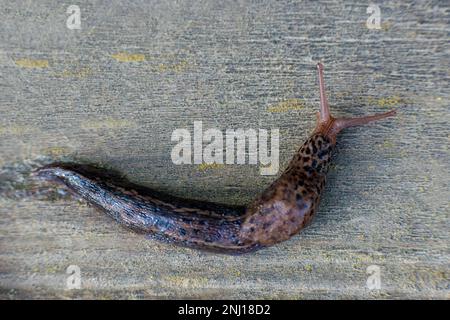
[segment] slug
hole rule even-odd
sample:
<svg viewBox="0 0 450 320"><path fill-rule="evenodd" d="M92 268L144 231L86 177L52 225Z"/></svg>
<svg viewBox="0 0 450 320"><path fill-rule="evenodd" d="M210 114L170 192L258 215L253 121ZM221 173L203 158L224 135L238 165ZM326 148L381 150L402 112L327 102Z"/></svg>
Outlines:
<svg viewBox="0 0 450 320"><path fill-rule="evenodd" d="M72 165L54 164L40 168L32 174L38 178L65 185L71 192L101 209L121 224L136 231L144 233L153 238L188 247L232 254L245 253L273 245L291 238L309 224L318 208L321 194L324 188L327 173L336 143L336 137L341 130L348 127L360 125L395 115L395 110L380 114L357 118L335 118L331 115L325 92L322 63L317 64L319 81L320 101L320 110L317 114L316 128L294 156L285 171L247 207L234 207L211 203L182 199L165 195L155 192L140 192L138 188L128 189L112 183L98 176L86 174Z"/></svg>

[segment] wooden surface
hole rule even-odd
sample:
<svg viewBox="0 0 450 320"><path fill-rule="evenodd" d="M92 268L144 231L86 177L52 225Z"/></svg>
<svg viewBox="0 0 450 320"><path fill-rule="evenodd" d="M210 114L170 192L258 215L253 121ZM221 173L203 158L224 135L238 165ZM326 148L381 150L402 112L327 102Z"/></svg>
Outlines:
<svg viewBox="0 0 450 320"><path fill-rule="evenodd" d="M134 1L127 6L118 1L78 1L81 11L81 30L66 29L67 5L59 1L25 1L17 3L1 0L0 13L0 298L304 298L449 298L449 141L450 5L445 1L391 1L381 4L381 31L366 28L368 2L344 1ZM276 177L260 176L257 165L227 165L215 167L173 164L169 155L175 143L169 140L174 129L192 129L194 120L202 120L204 128L280 128L280 168L284 168L296 149L311 132L318 107L318 87L314 63L324 62L327 89L334 114L344 116L367 114L399 108L396 119L346 131L339 138L339 154L331 172L320 209L312 225L288 242L255 253L236 257L205 253L156 242L130 232L81 202L59 197L50 201L36 196L26 174L39 164L59 159L93 163L121 171L133 182L177 195L232 204L246 204ZM81 271L81 290L68 290L66 269L69 265L78 265ZM380 267L381 290L368 290L366 268L374 264Z"/></svg>

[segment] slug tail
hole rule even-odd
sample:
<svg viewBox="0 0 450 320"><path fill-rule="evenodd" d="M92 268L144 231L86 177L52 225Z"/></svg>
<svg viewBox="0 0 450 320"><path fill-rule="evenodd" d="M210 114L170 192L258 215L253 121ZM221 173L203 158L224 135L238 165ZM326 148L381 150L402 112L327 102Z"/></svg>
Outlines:
<svg viewBox="0 0 450 320"><path fill-rule="evenodd" d="M56 163L39 169L33 173L34 178L63 185L71 191L75 196L80 197L105 212L119 223L137 232L146 234L148 237L183 246L228 254L239 254L254 251L262 247L259 243L249 241L241 237L241 228L246 214L245 207L236 207L213 203L179 198L162 194L147 188L123 181L118 181L118 177L106 175L97 168Z"/></svg>
<svg viewBox="0 0 450 320"><path fill-rule="evenodd" d="M392 110L388 112L372 115L362 117L348 118L334 118L331 114L328 102L327 100L323 72L324 68L322 62L317 64L319 82L320 100L320 112L317 113L317 121L315 133L320 133L330 138L335 144L337 134L344 129L350 127L363 125L375 121L396 115L396 111Z"/></svg>

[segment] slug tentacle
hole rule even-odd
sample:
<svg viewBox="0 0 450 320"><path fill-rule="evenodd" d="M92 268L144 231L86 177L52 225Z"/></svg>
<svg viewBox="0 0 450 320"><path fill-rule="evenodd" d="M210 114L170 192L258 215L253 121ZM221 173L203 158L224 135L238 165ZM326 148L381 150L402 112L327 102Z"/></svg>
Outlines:
<svg viewBox="0 0 450 320"><path fill-rule="evenodd" d="M323 73L323 66L319 62L318 66L321 108L317 116L317 123L315 131L300 148L280 177L267 188L247 209L172 197L138 186L125 186L94 173L88 173L79 166L64 164L55 164L38 169L33 175L45 180L60 183L89 203L99 207L118 222L132 229L162 240L190 247L234 254L253 251L288 239L297 233L310 222L319 205L321 194L325 185L327 171L334 152L337 134L344 128L367 123L394 115L395 111L359 118L335 118L331 115L325 92Z"/></svg>
<svg viewBox="0 0 450 320"><path fill-rule="evenodd" d="M328 102L326 96L323 72L324 66L320 63L317 64L319 82L320 96L320 111L317 115L317 124L314 132L323 134L329 137L335 144L337 134L342 130L349 127L362 125L389 117L394 116L397 112L394 110L379 114L352 118L335 118L331 115Z"/></svg>

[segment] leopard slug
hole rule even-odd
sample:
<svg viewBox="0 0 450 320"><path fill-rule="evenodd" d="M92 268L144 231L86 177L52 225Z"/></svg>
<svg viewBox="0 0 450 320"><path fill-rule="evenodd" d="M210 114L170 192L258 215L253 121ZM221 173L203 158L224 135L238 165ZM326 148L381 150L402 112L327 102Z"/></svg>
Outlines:
<svg viewBox="0 0 450 320"><path fill-rule="evenodd" d="M95 176L90 176L75 168L64 164L55 164L43 167L34 172L35 176L51 182L57 182L66 186L71 192L103 210L114 219L125 226L154 238L188 247L232 254L244 253L267 247L288 239L304 228L311 220L318 208L321 194L325 184L326 176L336 143L336 136L344 128L360 125L395 115L395 111L358 118L334 118L330 113L325 91L322 63L317 63L320 96L320 110L317 114L316 128L313 133L300 148L282 174L248 207L233 207L217 204L183 199L150 192L143 193L134 189L126 189Z"/></svg>

